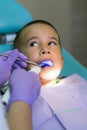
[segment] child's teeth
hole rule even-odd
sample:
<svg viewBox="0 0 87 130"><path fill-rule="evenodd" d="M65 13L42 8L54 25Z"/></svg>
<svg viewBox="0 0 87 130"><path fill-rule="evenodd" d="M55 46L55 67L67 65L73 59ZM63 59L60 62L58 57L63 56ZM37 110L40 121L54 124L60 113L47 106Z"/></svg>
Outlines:
<svg viewBox="0 0 87 130"><path fill-rule="evenodd" d="M50 60L45 60L47 61L43 61L38 65L41 67L49 66L53 66L53 62Z"/></svg>

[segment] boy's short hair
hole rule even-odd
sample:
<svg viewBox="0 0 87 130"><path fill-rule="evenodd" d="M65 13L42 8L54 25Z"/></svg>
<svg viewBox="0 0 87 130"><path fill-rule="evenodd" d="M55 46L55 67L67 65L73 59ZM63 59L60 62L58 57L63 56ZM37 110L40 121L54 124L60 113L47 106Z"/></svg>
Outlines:
<svg viewBox="0 0 87 130"><path fill-rule="evenodd" d="M50 23L46 21L42 20L35 20L33 21L32 21L28 23L22 28L17 32L17 36L15 37L14 44L14 48L19 49L20 52L21 50L20 51L21 43L21 38L22 40L21 36L22 32L28 27L35 24L39 24L39 23L47 25L53 28L58 35L59 40L59 44L61 49L62 50L60 38L59 34L56 28Z"/></svg>

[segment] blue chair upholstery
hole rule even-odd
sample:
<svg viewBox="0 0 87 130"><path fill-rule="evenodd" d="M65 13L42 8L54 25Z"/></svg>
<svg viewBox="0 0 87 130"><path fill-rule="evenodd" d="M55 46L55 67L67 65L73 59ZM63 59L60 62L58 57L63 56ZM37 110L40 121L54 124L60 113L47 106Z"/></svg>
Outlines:
<svg viewBox="0 0 87 130"><path fill-rule="evenodd" d="M0 33L12 33L16 32L27 23L33 19L32 15L30 15L32 14L28 12L30 11L28 11L20 4L15 0L1 0L0 5Z"/></svg>
<svg viewBox="0 0 87 130"><path fill-rule="evenodd" d="M31 14L15 0L8 0L9 5L8 3L7 5L7 0L2 0L1 4L0 5L0 33L12 33L16 32L28 22L33 20L31 19L33 19ZM66 75L64 76L70 75L74 73L76 73L80 75L85 79L87 80L87 69L83 66L68 52L63 48L64 62L65 62L64 67L64 68L61 73L61 75ZM0 47L0 51L1 53L6 51L8 50L12 50L13 48L13 44L9 43L7 44L1 44Z"/></svg>
<svg viewBox="0 0 87 130"><path fill-rule="evenodd" d="M83 77L83 78L87 80L87 68L86 68L75 59L68 51L63 48L64 64L64 67L61 73L61 75L66 75L66 76L76 73Z"/></svg>

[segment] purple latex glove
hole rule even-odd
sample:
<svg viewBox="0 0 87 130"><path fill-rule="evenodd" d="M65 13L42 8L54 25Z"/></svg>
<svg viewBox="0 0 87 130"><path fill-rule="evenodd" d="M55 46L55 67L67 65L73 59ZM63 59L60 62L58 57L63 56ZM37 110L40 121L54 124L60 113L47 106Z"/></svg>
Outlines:
<svg viewBox="0 0 87 130"><path fill-rule="evenodd" d="M29 59L25 56L25 55L21 53L16 49L12 51L3 52L5 53L3 54L7 54L9 57L7 58L3 56L0 56L0 60L1 59L4 61L8 59L10 57L10 62L14 61L14 65L12 62L13 65L11 66L15 69L16 68L23 68L27 67L27 65L25 61ZM15 59L18 58L22 60L18 61ZM10 56L11 54L12 56ZM12 53L13 53L14 54L12 54ZM12 59L13 59L13 60L12 61Z"/></svg>
<svg viewBox="0 0 87 130"><path fill-rule="evenodd" d="M19 53L17 49L14 50L10 52L5 52L8 54L8 58L4 57L5 56L0 56L0 86L2 86L8 79L10 75L12 68L12 67L17 68L21 67L25 67L28 65L24 62L20 62L16 63L16 58L20 58L24 61L27 60L27 57L20 53Z"/></svg>
<svg viewBox="0 0 87 130"><path fill-rule="evenodd" d="M33 103L37 98L40 93L40 89L41 85L38 75L34 72L30 71L30 72L25 71L27 70L21 69L17 69L13 71L10 77L9 82L10 91L11 97L7 107L7 111L8 109L13 102L18 101L22 101L27 103L31 105L33 104Z"/></svg>

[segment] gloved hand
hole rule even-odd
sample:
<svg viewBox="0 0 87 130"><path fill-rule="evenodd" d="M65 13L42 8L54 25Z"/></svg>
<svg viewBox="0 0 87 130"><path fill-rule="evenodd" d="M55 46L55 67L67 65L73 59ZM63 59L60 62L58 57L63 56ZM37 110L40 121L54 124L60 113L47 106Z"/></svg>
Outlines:
<svg viewBox="0 0 87 130"><path fill-rule="evenodd" d="M10 75L10 73L12 69L12 67L17 68L22 68L20 67L24 68L22 67L27 67L27 65L24 61L28 60L27 59L27 57L21 53L20 54L16 48L15 50L8 52L5 53L8 54L8 58L3 56L0 56L0 87L6 82ZM21 58L23 62L16 62L16 58Z"/></svg>
<svg viewBox="0 0 87 130"><path fill-rule="evenodd" d="M27 103L31 105L31 107L33 103L40 93L40 91L41 83L40 83L38 75L34 72L30 71L30 72L25 71L27 70L21 69L17 69L13 71L10 77L9 81L10 93L11 95L10 100L8 104L7 109L8 110L11 104L16 101L22 101Z"/></svg>

